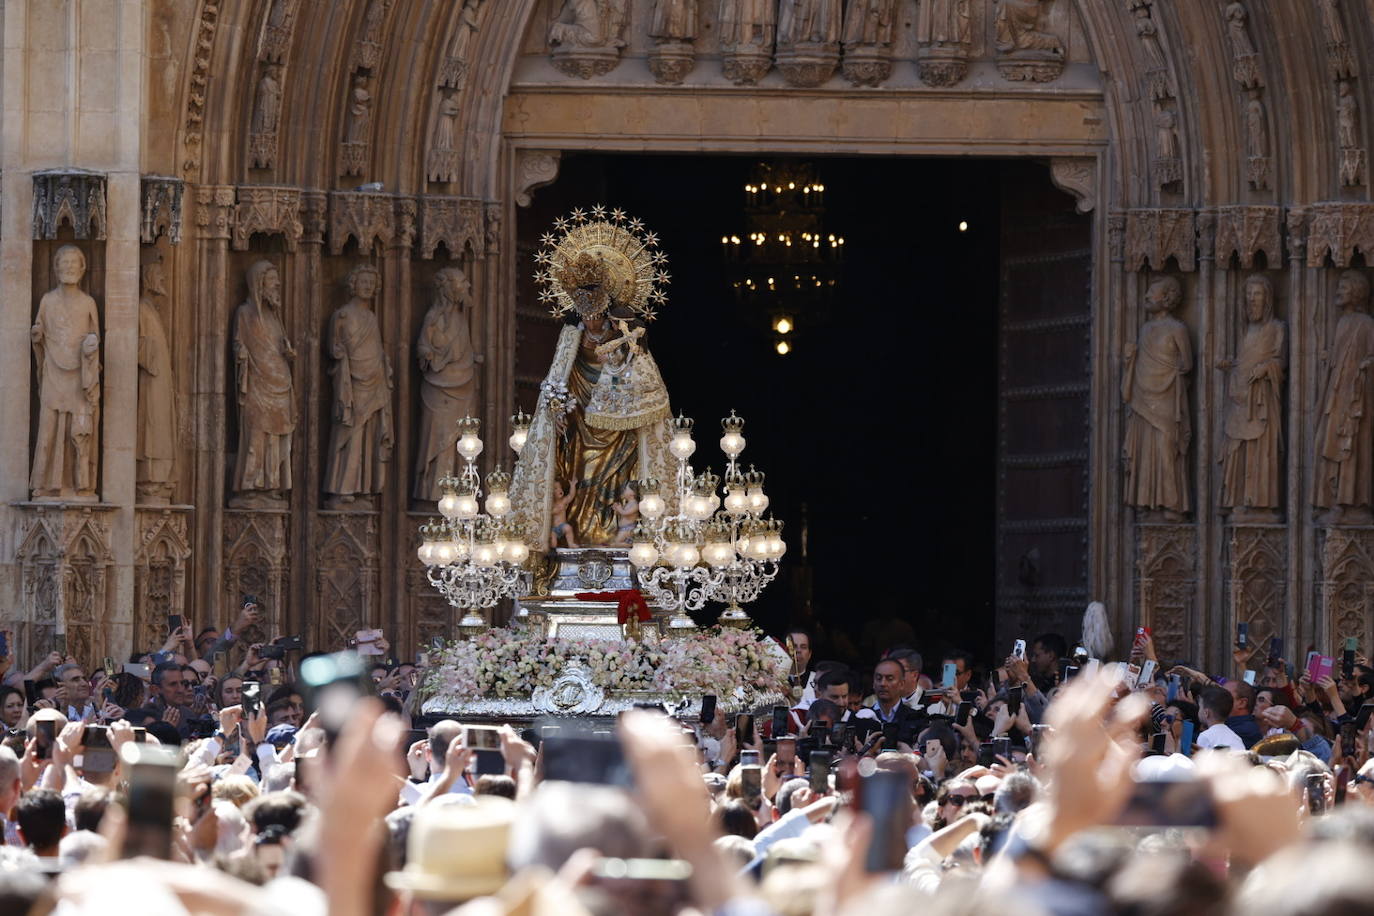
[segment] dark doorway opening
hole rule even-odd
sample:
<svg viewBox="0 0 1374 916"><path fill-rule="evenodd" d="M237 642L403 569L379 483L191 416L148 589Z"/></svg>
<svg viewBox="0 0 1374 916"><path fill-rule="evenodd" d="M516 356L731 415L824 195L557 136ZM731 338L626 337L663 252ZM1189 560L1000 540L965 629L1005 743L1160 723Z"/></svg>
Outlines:
<svg viewBox="0 0 1374 916"><path fill-rule="evenodd" d="M788 551L781 576L748 611L763 628L778 635L791 623L819 630L819 656L871 662L877 650L898 641L914 643L929 656L950 645L990 657L995 622L998 459L999 275L1003 191L1010 184L1048 185L1047 169L1037 164L987 160L808 157L826 187L825 231L846 237L843 275L827 316L797 312L790 354L778 355L769 318L739 304L730 286L720 239L744 232L745 186L755 165L779 157L565 154L558 182L538 193L520 218L520 347L517 357L518 402L532 411L558 328L542 318L530 281L539 237L560 214L599 203L624 209L660 235L672 278L667 302L647 340L672 396L673 408L697 419L696 467L723 471L719 419L734 409L747 420L744 462L767 472L772 513L784 520ZM711 623L719 609L707 608L698 622Z"/></svg>

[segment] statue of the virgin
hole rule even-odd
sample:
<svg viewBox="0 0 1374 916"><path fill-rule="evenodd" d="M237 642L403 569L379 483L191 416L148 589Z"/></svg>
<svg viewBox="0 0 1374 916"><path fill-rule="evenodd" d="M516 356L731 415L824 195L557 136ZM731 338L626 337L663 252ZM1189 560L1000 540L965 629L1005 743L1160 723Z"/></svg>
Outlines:
<svg viewBox="0 0 1374 916"><path fill-rule="evenodd" d="M671 486L676 468L668 449L669 399L655 362L643 343L646 324L654 318L654 305L666 301L660 287L667 282L665 255L657 251L657 237L618 210L608 213L598 206L588 214L579 210L556 223L556 234L545 235L538 259L541 296L556 317L575 315L578 321L563 328L512 481L513 510L534 543L589 546L610 544L617 537L616 503L629 483L653 477Z"/></svg>

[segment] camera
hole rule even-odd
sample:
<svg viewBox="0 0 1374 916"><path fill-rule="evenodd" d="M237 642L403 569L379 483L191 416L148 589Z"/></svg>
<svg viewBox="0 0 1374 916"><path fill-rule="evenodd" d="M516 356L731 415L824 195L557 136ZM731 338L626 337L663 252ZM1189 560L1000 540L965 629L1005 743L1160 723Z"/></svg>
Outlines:
<svg viewBox="0 0 1374 916"><path fill-rule="evenodd" d="M258 649L258 655L261 659L268 660L284 660L286 653L286 647L282 645L265 644Z"/></svg>

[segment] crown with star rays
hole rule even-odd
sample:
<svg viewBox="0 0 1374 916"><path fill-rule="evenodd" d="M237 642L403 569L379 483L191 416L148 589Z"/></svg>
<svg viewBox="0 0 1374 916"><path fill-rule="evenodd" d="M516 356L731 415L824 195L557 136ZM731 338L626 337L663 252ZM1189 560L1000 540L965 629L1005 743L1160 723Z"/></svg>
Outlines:
<svg viewBox="0 0 1374 916"><path fill-rule="evenodd" d="M603 315L611 305L628 308L647 323L656 317L656 307L667 303L663 289L669 283L666 254L658 250L659 239L655 233L646 231L641 220L629 218L623 210L596 205L589 211L578 208L555 221L553 232L544 234L536 258L540 301L548 305L555 318L574 312L585 318Z"/></svg>

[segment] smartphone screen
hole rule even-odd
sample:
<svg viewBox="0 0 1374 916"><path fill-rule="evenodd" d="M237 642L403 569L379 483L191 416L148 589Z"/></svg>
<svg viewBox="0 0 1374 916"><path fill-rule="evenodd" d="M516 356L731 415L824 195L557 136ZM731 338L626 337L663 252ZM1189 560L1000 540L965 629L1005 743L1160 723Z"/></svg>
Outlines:
<svg viewBox="0 0 1374 916"><path fill-rule="evenodd" d="M1360 708L1357 714L1356 725L1356 731L1363 732L1369 721L1371 714L1374 714L1374 702L1365 702Z"/></svg>
<svg viewBox="0 0 1374 916"><path fill-rule="evenodd" d="M35 736L37 740L36 749L36 755L38 759L51 759L52 751L55 741L55 719L43 719L35 723Z"/></svg>
<svg viewBox="0 0 1374 916"><path fill-rule="evenodd" d="M699 720L702 724L709 724L714 721L716 711L717 699L715 695L703 695L701 702L701 708Z"/></svg>
<svg viewBox="0 0 1374 916"><path fill-rule="evenodd" d="M1011 688L1008 692L1006 701L1008 715L1014 719L1019 713L1022 703L1024 688L1020 686Z"/></svg>
<svg viewBox="0 0 1374 916"><path fill-rule="evenodd" d="M1162 732L1152 734L1150 741L1150 748L1152 752L1157 755L1163 755L1165 752L1165 734Z"/></svg>
<svg viewBox="0 0 1374 916"><path fill-rule="evenodd" d="M1308 808L1309 814L1313 816L1324 814L1326 810L1325 781L1324 773L1309 773L1306 778L1306 785Z"/></svg>
<svg viewBox="0 0 1374 916"><path fill-rule="evenodd" d="M1042 748L1045 737L1052 732L1051 726L1043 724L1036 724L1032 726L1030 738L1030 752L1039 760L1042 756Z"/></svg>
<svg viewBox="0 0 1374 916"><path fill-rule="evenodd" d="M966 701L959 704L956 711L956 724L963 726L967 725L973 709L974 703Z"/></svg>
<svg viewBox="0 0 1374 916"><path fill-rule="evenodd" d="M1024 639L1016 639L1013 646L1012 656L1017 659L1024 659L1026 656L1026 643Z"/></svg>
<svg viewBox="0 0 1374 916"><path fill-rule="evenodd" d="M1350 768L1343 766L1337 766L1335 770L1336 784L1335 782L1334 801L1334 805L1341 805L1345 803L1347 796L1348 786L1350 779Z"/></svg>
<svg viewBox="0 0 1374 916"><path fill-rule="evenodd" d="M789 737L777 739L775 752L777 763L791 771L795 763L797 748L797 739Z"/></svg>
<svg viewBox="0 0 1374 916"><path fill-rule="evenodd" d="M1166 705L1171 704L1176 700L1181 684L1181 678L1177 675L1170 675L1167 680Z"/></svg>
<svg viewBox="0 0 1374 916"><path fill-rule="evenodd" d="M183 617L180 615L167 615L167 626L169 634L179 629L183 626Z"/></svg>
<svg viewBox="0 0 1374 916"><path fill-rule="evenodd" d="M1190 757L1193 745L1195 726L1193 722L1190 720L1184 722L1182 726L1179 747L1179 751L1182 755Z"/></svg>
<svg viewBox="0 0 1374 916"><path fill-rule="evenodd" d="M241 687L241 703L244 717L250 719L256 717L261 705L261 683L254 681L244 681Z"/></svg>
<svg viewBox="0 0 1374 916"><path fill-rule="evenodd" d="M740 765L745 766L759 766L761 763L761 752L754 750L742 750L739 755L740 759Z"/></svg>
<svg viewBox="0 0 1374 916"><path fill-rule="evenodd" d="M788 719L788 708L784 706L774 706L772 709L771 732L770 732L772 739L776 741L780 736L787 735L790 731Z"/></svg>
<svg viewBox="0 0 1374 916"><path fill-rule="evenodd" d="M8 657L10 653L9 646L9 640L7 631L0 630L0 658L4 658Z"/></svg>
<svg viewBox="0 0 1374 916"><path fill-rule="evenodd" d="M900 870L907 851L905 835L911 820L910 806L911 802L909 777L902 773L878 771L859 780L860 809L872 819L873 826L871 838L865 861L865 870L870 873L890 872Z"/></svg>
<svg viewBox="0 0 1374 916"><path fill-rule="evenodd" d="M1270 642L1269 653L1267 663L1269 667L1276 667L1283 663L1283 640L1279 637L1273 637Z"/></svg>
<svg viewBox="0 0 1374 916"><path fill-rule="evenodd" d="M811 791L817 795L828 794L830 790L829 779L830 766L832 757L830 753L823 751L812 751L809 756L809 769L808 774Z"/></svg>
<svg viewBox="0 0 1374 916"><path fill-rule="evenodd" d="M751 810L757 810L760 805L762 797L762 770L761 766L751 764L741 766L741 784L742 796L745 803Z"/></svg>
<svg viewBox="0 0 1374 916"><path fill-rule="evenodd" d="M1244 650L1249 648L1248 629L1248 622L1239 622L1237 625L1237 632L1236 643L1238 648Z"/></svg>
<svg viewBox="0 0 1374 916"><path fill-rule="evenodd" d="M882 726L882 743L881 747L885 750L890 749L896 749L898 742L898 726L894 723L887 723Z"/></svg>
<svg viewBox="0 0 1374 916"><path fill-rule="evenodd" d="M754 743L754 720L752 715L746 714L739 714L736 718L735 722L736 738L737 746L741 748Z"/></svg>
<svg viewBox="0 0 1374 916"><path fill-rule="evenodd" d="M996 763L996 752L992 742L984 742L979 745L978 766L990 767Z"/></svg>
<svg viewBox="0 0 1374 916"><path fill-rule="evenodd" d="M942 687L947 690L955 689L958 675L957 668L957 664L952 662L947 662L943 665L942 676Z"/></svg>

